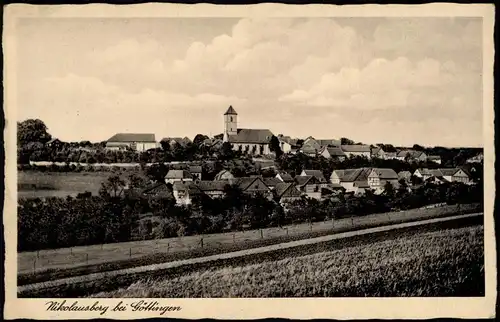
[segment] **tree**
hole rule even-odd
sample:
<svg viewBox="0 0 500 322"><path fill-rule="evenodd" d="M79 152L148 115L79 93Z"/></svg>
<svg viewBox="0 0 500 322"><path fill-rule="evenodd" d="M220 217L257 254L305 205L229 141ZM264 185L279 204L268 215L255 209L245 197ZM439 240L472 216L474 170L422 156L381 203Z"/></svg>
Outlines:
<svg viewBox="0 0 500 322"><path fill-rule="evenodd" d="M425 148L417 144L414 144L413 146L413 150L418 151L424 151L425 149Z"/></svg>
<svg viewBox="0 0 500 322"><path fill-rule="evenodd" d="M353 145L354 143L354 141L347 138L341 138L341 145Z"/></svg>
<svg viewBox="0 0 500 322"><path fill-rule="evenodd" d="M171 147L170 148L170 143L166 140L161 140L160 143L161 146L164 151L166 152L170 151Z"/></svg>
<svg viewBox="0 0 500 322"><path fill-rule="evenodd" d="M100 187L99 193L101 196L106 197L116 198L121 196L125 188L126 184L125 182L120 176L116 175L111 175L106 181L101 184L101 189Z"/></svg>
<svg viewBox="0 0 500 322"><path fill-rule="evenodd" d="M208 136L201 134L197 134L193 140L193 144L198 145L199 145L205 140L209 138Z"/></svg>
<svg viewBox="0 0 500 322"><path fill-rule="evenodd" d="M270 151L275 153L276 157L279 158L283 153L280 146L280 143L277 137L273 135L271 138L269 145Z"/></svg>
<svg viewBox="0 0 500 322"><path fill-rule="evenodd" d="M222 158L227 160L232 158L234 154L234 152L230 143L228 142L224 142L221 147L221 154Z"/></svg>
<svg viewBox="0 0 500 322"><path fill-rule="evenodd" d="M393 185L388 181L387 181L384 186L384 195L385 195L389 197L393 197L395 193L395 191Z"/></svg>
<svg viewBox="0 0 500 322"><path fill-rule="evenodd" d="M26 144L31 142L35 142L46 143L51 139L51 135L47 132L47 128L44 122L38 119L29 119L22 122L17 122L17 139L18 145L22 146Z"/></svg>

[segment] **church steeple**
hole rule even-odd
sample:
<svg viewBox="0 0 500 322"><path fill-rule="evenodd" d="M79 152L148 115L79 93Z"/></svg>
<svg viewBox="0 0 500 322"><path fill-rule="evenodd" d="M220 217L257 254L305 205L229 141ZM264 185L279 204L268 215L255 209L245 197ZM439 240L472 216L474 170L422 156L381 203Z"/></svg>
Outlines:
<svg viewBox="0 0 500 322"><path fill-rule="evenodd" d="M237 114L233 107L231 106L229 106L229 107L225 114L223 115L237 115Z"/></svg>
<svg viewBox="0 0 500 322"><path fill-rule="evenodd" d="M233 107L231 105L224 114L224 141L227 141L229 135L235 135L238 133L237 130L237 114Z"/></svg>

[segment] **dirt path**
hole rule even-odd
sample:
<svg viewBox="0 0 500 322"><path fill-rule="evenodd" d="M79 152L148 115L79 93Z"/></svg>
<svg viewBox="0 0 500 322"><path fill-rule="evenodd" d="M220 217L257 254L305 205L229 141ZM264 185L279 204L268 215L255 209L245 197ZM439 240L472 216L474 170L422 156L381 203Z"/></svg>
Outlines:
<svg viewBox="0 0 500 322"><path fill-rule="evenodd" d="M51 288L69 284L95 281L101 279L109 279L123 275L163 270L182 266L209 262L217 260L235 258L255 254L277 251L277 250L312 244L351 237L389 231L404 228L449 221L465 218L476 217L482 216L482 212L473 214L459 215L440 218L436 218L391 225L346 232L319 237L262 247L198 258L177 261L118 270L73 277L33 284L20 286L18 288L18 292L23 292L41 289Z"/></svg>

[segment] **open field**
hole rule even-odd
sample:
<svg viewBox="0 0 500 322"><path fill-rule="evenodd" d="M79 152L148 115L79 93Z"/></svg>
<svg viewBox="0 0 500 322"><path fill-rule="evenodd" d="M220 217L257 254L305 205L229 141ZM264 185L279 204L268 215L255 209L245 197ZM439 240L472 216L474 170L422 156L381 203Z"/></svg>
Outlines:
<svg viewBox="0 0 500 322"><path fill-rule="evenodd" d="M370 245L354 247L273 261L271 255L268 261L253 265L218 267L190 273L173 278L140 280L129 286L114 291L98 293L95 297L173 298L226 297L347 297L381 296L387 297L402 296L484 296L484 271L483 230L482 225L464 228L438 231L405 236L392 240L376 242Z"/></svg>
<svg viewBox="0 0 500 322"><path fill-rule="evenodd" d="M292 257L298 257L311 254L345 248L372 244L381 241L387 241L401 237L414 235L420 232L426 232L482 225L483 218L481 214L464 215L431 219L420 221L347 232L262 247L198 258L193 258L158 264L149 265L87 275L64 278L56 280L22 286L18 286L18 297L83 297L100 292L108 292L127 287L140 280L156 278L166 279L179 277L191 273L232 266L243 266L263 263L270 260L275 261Z"/></svg>
<svg viewBox="0 0 500 322"><path fill-rule="evenodd" d="M86 246L48 250L42 250L38 252L23 252L18 254L18 284L22 285L72 276L88 274L95 272L109 271L143 265L167 262L182 259L205 256L281 243L291 241L322 236L347 231L433 218L451 216L459 212L468 213L481 211L477 205L461 205L459 211L455 205L428 209L418 209L402 212L369 215L364 217L340 219L333 222L319 222L312 225L304 224L280 228L272 228L242 232L180 237L175 238ZM200 242L203 237L203 248Z"/></svg>
<svg viewBox="0 0 500 322"><path fill-rule="evenodd" d="M18 171L18 197L23 197L27 198L36 197L65 197L69 195L73 196L81 192L89 191L93 194L97 194L101 184L112 173L106 172L70 172L66 173L52 172L22 171Z"/></svg>

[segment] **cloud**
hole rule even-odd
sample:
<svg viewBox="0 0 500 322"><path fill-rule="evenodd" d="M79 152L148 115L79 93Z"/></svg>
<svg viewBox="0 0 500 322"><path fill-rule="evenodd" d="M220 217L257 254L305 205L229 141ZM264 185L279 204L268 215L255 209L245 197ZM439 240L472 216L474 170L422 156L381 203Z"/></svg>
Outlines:
<svg viewBox="0 0 500 322"><path fill-rule="evenodd" d="M437 124L447 117L455 121L449 124L452 132L464 131L480 142L482 136L471 127L462 129L463 120L473 121L481 119L482 103L482 83L481 20L469 18L398 18L376 19L369 24L362 23L364 18L342 19L326 18L296 19L283 18L265 19L244 18L215 32L207 32L212 27L208 23L205 29L187 28L185 23L170 22L167 28L150 36L145 30L157 29L153 25L136 32L125 24L120 25L126 37L109 36L116 42L93 41L91 45L82 45L79 39L66 36L59 51L64 59L63 64L40 44L32 48L25 44L22 50L36 49L37 65L28 62L20 80L26 114L51 115L50 110L64 110L65 115L80 113L78 120L86 119L97 124L106 118L103 129L136 128L148 129L151 125L159 131L217 132L222 130L221 111L231 104L239 112L242 126L269 127L274 131L300 135L343 136L358 127L359 120L377 122L372 124L411 124L416 118L422 125L411 125L407 139L411 136L416 140L427 124ZM379 131L380 141L392 139L389 132ZM345 126L325 127L326 123L345 124ZM47 37L58 32L47 29ZM52 41L52 46L56 48L61 41ZM63 124L53 124L63 132ZM82 134L91 131L81 126Z"/></svg>

